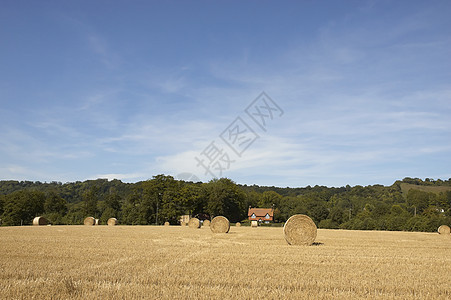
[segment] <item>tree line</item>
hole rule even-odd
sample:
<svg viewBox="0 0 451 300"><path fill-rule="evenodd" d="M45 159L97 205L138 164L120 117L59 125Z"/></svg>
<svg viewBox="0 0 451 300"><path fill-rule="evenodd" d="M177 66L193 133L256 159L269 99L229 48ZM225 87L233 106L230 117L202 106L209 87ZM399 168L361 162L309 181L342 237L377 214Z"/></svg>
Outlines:
<svg viewBox="0 0 451 300"><path fill-rule="evenodd" d="M121 224L136 225L162 224L167 221L172 224L178 224L179 217L186 214L204 219L220 215L226 216L232 222L240 221L246 223L248 207L275 208L275 223L282 223L294 214L308 214L320 228L372 230L435 231L442 224L451 225L451 180L441 180L406 178L389 186L382 185L333 187L320 186L297 188L291 188L239 185L227 178L214 179L207 183L181 181L165 175L158 175L149 180L132 183L125 183L119 180L98 179L68 183L54 182L46 183L26 181L0 181L0 221L3 226L29 225L35 216L44 216L53 224L82 224L85 217L92 216L99 219L104 225L111 216L117 218ZM403 184L408 184L411 188L406 191L402 189ZM430 187L427 192L419 187Z"/></svg>

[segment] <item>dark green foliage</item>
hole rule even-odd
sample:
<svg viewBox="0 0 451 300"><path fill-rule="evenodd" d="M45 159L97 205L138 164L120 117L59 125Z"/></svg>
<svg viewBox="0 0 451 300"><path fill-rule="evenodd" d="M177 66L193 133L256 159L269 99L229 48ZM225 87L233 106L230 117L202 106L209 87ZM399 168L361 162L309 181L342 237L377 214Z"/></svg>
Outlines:
<svg viewBox="0 0 451 300"><path fill-rule="evenodd" d="M109 218L113 218L119 219L119 217L121 209L121 204L122 200L120 196L116 193L114 188L111 188L110 193L110 194L106 196L105 201L103 201L97 206L101 216L100 219L101 224L106 224Z"/></svg>
<svg viewBox="0 0 451 300"><path fill-rule="evenodd" d="M308 214L317 225L320 221L327 219L329 212L324 203L318 201L318 202L312 205L310 205L308 212Z"/></svg>
<svg viewBox="0 0 451 300"><path fill-rule="evenodd" d="M126 200L122 207L122 214L121 223L127 224L130 225L139 225L139 217L138 210L140 206L141 199L139 194L136 192L131 193L133 194L128 195Z"/></svg>
<svg viewBox="0 0 451 300"><path fill-rule="evenodd" d="M324 219L319 222L318 227L324 229L338 229L339 227L339 223L336 222L331 219Z"/></svg>
<svg viewBox="0 0 451 300"><path fill-rule="evenodd" d="M272 207L273 205L277 208L280 204L280 200L282 199L282 196L276 192L272 191L265 191L260 195L258 203L258 207Z"/></svg>
<svg viewBox="0 0 451 300"><path fill-rule="evenodd" d="M64 224L63 218L67 211L67 204L65 200L57 194L56 190L52 190L46 194L46 198L44 204L44 208L45 216L50 223L55 225L60 224Z"/></svg>
<svg viewBox="0 0 451 300"><path fill-rule="evenodd" d="M246 217L247 213L245 203L246 195L232 180L225 178L220 179L214 179L206 185L206 195L207 199L206 212L212 217L220 215L227 217L232 222L236 222L241 220Z"/></svg>
<svg viewBox="0 0 451 300"><path fill-rule="evenodd" d="M97 205L99 198L99 188L96 186L91 186L88 190L83 193L84 209L84 213L86 216L97 217L98 214Z"/></svg>
<svg viewBox="0 0 451 300"><path fill-rule="evenodd" d="M0 217L3 213L3 208L6 196L4 195L0 195Z"/></svg>
<svg viewBox="0 0 451 300"><path fill-rule="evenodd" d="M1 216L2 221L2 225L8 226L19 225L26 225L31 224L34 217L41 215L44 211L44 207L45 195L43 192L32 190L20 190L7 195L4 199L3 212Z"/></svg>
<svg viewBox="0 0 451 300"><path fill-rule="evenodd" d="M387 230L436 231L441 224L451 225L451 181L413 178L406 178L387 187L381 185L332 188L321 186L298 188L287 188L238 185L228 178L215 179L207 183L196 183L179 181L170 176L156 175L152 179L131 184L115 180L98 179L64 184L57 182L46 183L26 181L0 181L0 217L3 225L29 225L35 216L44 215L53 224L82 224L85 217L92 216L100 219L103 225L111 217L117 218L121 224L139 225L162 224L167 221L177 225L180 216L186 214L193 216L213 217L217 215L225 215L232 223L244 220L243 225L247 224L247 210L249 206L256 207L275 208L274 219L278 222L285 222L292 214L308 214L320 228L337 228L367 230Z"/></svg>
<svg viewBox="0 0 451 300"><path fill-rule="evenodd" d="M328 218L332 223L330 224L339 224L343 223L347 216L346 213L346 211L342 208L336 206L331 208L329 213Z"/></svg>
<svg viewBox="0 0 451 300"><path fill-rule="evenodd" d="M63 222L64 224L73 225L79 225L83 224L83 220L84 220L86 216L85 211L85 205L83 201L81 201L77 203L68 204L68 212L63 218Z"/></svg>
<svg viewBox="0 0 451 300"><path fill-rule="evenodd" d="M412 189L411 188L408 192L407 197L407 203L411 206L416 208L417 213L421 213L429 206L429 202L430 194L434 195L433 194L418 190Z"/></svg>

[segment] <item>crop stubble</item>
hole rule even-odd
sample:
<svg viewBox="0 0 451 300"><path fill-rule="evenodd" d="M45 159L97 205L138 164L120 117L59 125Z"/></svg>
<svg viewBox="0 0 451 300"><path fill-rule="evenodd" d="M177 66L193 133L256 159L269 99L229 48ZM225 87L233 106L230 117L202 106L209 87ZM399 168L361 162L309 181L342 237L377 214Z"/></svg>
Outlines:
<svg viewBox="0 0 451 300"><path fill-rule="evenodd" d="M179 299L188 296L201 299L222 298L237 298L258 299L262 293L268 298L287 298L320 299L341 298L446 299L451 297L449 278L451 271L451 259L448 254L451 249L451 238L432 233L421 233L318 230L315 246L288 246L281 228L261 228L254 230L248 227L233 227L227 235L215 235L207 228L191 230L178 226L117 226L113 228L105 226L69 226L31 227L0 227L0 270L0 299L36 298L41 299L85 299L89 297L119 299L147 298L154 299L168 298ZM86 244L90 244L90 251L86 252Z"/></svg>

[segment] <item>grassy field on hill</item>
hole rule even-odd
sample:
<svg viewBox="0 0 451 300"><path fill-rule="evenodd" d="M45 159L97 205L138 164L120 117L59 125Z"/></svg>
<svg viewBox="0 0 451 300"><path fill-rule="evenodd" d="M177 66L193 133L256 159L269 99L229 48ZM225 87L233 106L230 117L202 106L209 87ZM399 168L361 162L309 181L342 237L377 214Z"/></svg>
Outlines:
<svg viewBox="0 0 451 300"><path fill-rule="evenodd" d="M404 195L405 197L410 189L414 189L426 192L430 192L438 194L441 192L451 191L451 186L434 186L422 185L418 185L407 183L401 183L400 185L403 196Z"/></svg>
<svg viewBox="0 0 451 300"><path fill-rule="evenodd" d="M350 299L376 298L387 299L451 299L450 275L451 271L451 237L432 233L332 230L319 230L314 246L290 246L285 242L281 228L268 228L232 227L228 234L213 234L208 227L198 229L176 226L167 227L159 226L53 226L29 227L0 227L0 299L183 299L187 298L204 299L329 299L333 298Z"/></svg>

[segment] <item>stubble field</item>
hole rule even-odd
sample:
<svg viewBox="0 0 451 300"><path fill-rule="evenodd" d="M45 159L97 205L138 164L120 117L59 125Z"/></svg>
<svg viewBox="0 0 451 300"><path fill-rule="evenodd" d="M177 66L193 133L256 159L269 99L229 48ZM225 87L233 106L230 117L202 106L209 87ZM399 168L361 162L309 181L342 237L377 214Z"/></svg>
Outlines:
<svg viewBox="0 0 451 300"><path fill-rule="evenodd" d="M40 227L0 227L0 299L205 299L367 299L451 299L451 237L432 233L383 232L331 230L319 230L314 246L290 246L285 242L281 228L269 228L231 227L229 234L213 234L208 227L198 229L176 226L167 227L159 226L44 226Z"/></svg>

